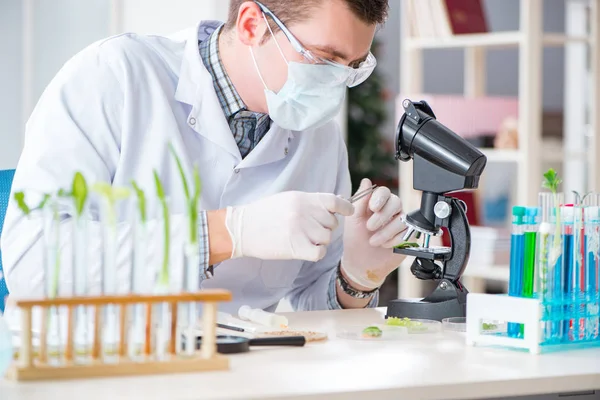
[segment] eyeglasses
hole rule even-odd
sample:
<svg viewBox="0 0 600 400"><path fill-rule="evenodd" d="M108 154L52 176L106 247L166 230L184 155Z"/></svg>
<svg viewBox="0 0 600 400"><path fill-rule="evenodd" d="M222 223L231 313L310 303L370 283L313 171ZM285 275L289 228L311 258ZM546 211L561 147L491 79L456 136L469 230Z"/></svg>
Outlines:
<svg viewBox="0 0 600 400"><path fill-rule="evenodd" d="M315 55L309 50L304 47L300 42L289 30L276 15L260 2L255 0L255 2L260 8L263 13L271 17L289 41L296 52L300 53L308 62L312 64L333 66L340 69L346 73L346 85L349 87L354 87L365 81L371 75L377 64L376 59L370 51L367 58L355 68L324 58Z"/></svg>

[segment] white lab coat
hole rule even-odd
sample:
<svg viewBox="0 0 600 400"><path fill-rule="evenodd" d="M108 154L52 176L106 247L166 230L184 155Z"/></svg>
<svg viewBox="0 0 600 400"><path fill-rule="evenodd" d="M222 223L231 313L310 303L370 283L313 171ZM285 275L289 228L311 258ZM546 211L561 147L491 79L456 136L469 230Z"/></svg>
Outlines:
<svg viewBox="0 0 600 400"><path fill-rule="evenodd" d="M170 200L172 219L172 245L170 261L172 284L176 288L182 280L183 244L185 229L183 189L176 166L166 146L170 141L182 158L186 173L191 176L192 164L198 164L203 184L201 208L211 210L247 203L275 193L292 190L333 193L349 197L351 189L345 143L337 125L333 121L318 129L298 132L282 129L274 124L260 143L246 158L242 159L216 95L211 76L203 65L198 49L198 40L203 40L218 24L214 22L204 22L186 32L185 36L162 37L124 34L95 43L67 62L45 91L27 124L24 148L15 176L13 191L55 192L60 188L68 189L75 171L82 171L89 184L105 180L116 186L128 186L133 178L145 190L148 197L148 211L152 217L147 265L149 276L156 273L162 258L162 240L156 218L160 211L152 174L153 168L158 171ZM328 284L342 253L342 224L340 224L324 259L316 263L297 261L266 261L255 259L229 260L215 267L215 278L203 282L203 288L225 288L233 293L233 302L224 304L223 311L235 311L243 304L272 311L286 295L297 310L326 309ZM43 296L44 269L43 264L42 224L39 218L25 219L11 200L1 240L3 263L8 286L13 297ZM124 204L119 208L118 280L121 289L128 285L131 247L131 225L128 221L129 207ZM92 292L100 290L101 248L99 223L91 223L89 274ZM69 294L71 287L70 222L63 223L62 246L61 294ZM93 200L92 211L97 211L97 200Z"/></svg>

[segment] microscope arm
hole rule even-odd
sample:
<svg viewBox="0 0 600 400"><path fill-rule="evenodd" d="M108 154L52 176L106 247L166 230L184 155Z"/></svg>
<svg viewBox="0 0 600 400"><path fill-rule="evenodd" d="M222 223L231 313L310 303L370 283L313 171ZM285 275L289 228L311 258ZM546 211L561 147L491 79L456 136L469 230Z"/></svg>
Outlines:
<svg viewBox="0 0 600 400"><path fill-rule="evenodd" d="M452 254L450 258L445 262L442 277L451 281L455 282L459 280L463 274L469 260L471 243L470 229L466 215L465 204L460 200L453 198L449 198L453 212L452 213L449 222L448 231L450 235Z"/></svg>

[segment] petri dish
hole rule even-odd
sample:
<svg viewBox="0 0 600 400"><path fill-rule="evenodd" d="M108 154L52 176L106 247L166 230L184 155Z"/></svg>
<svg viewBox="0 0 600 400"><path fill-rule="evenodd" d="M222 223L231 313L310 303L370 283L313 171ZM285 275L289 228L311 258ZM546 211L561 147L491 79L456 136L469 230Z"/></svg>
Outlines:
<svg viewBox="0 0 600 400"><path fill-rule="evenodd" d="M450 318L444 318L442 321L442 326L444 331L457 332L466 332L466 317L452 317Z"/></svg>
<svg viewBox="0 0 600 400"><path fill-rule="evenodd" d="M449 332L466 332L466 317L452 317L450 318L446 318L442 320L442 326L444 331ZM484 320L482 323L481 332L484 334L494 334L501 333L506 331L506 325L503 321L489 320Z"/></svg>
<svg viewBox="0 0 600 400"><path fill-rule="evenodd" d="M389 317L387 321L386 326L393 327L399 326L407 328L408 334L428 334L440 332L442 329L442 325L440 321L423 319L419 319L397 318Z"/></svg>
<svg viewBox="0 0 600 400"><path fill-rule="evenodd" d="M336 336L342 339L372 341L387 341L400 340L406 338L408 335L408 330L404 327L388 326L384 324L370 324L372 325L349 326L337 331ZM380 330L380 336L374 336L364 335L363 332L366 327L374 327Z"/></svg>
<svg viewBox="0 0 600 400"><path fill-rule="evenodd" d="M401 325L379 324L364 325L347 327L338 331L336 335L338 338L355 340L374 341L400 340L409 338L411 335L420 334L429 334L441 332L441 321L418 319L397 321ZM379 336L363 335L363 330L368 327L376 327L381 331Z"/></svg>

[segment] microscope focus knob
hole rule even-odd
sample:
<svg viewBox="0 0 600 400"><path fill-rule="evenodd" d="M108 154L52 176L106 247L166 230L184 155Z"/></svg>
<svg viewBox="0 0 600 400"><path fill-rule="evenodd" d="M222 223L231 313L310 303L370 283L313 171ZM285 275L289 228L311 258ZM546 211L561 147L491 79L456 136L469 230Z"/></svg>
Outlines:
<svg viewBox="0 0 600 400"><path fill-rule="evenodd" d="M434 208L434 212L437 218L441 219L445 219L449 217L452 211L452 207L447 203L443 201L440 201L435 204Z"/></svg>

